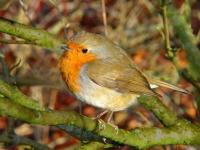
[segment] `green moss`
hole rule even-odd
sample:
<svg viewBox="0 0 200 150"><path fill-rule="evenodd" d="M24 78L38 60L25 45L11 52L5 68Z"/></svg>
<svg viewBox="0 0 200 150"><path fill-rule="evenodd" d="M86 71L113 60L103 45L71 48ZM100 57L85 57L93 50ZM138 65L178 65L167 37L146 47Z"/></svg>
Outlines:
<svg viewBox="0 0 200 150"><path fill-rule="evenodd" d="M21 24L14 21L3 18L0 17L0 32L6 33L23 39L33 43L34 44L44 47L60 54L61 53L61 49L60 48L63 43L65 43L63 39L58 38L57 36L53 35L42 29L38 29L30 26Z"/></svg>

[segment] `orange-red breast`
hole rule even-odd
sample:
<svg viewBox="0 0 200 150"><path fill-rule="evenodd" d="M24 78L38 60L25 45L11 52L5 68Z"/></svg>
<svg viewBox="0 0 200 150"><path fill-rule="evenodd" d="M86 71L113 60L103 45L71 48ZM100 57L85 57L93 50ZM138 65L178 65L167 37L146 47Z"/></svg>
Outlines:
<svg viewBox="0 0 200 150"><path fill-rule="evenodd" d="M62 76L70 91L80 100L87 103L105 110L109 110L113 112L123 110L137 102L137 98L142 94L147 95L156 95L152 89L150 84L167 87L181 92L188 93L186 90L177 87L167 83L160 81L147 78L144 75L137 67L124 50L107 38L101 35L83 32L78 34L72 38L67 42L67 48L61 57L59 65Z"/></svg>

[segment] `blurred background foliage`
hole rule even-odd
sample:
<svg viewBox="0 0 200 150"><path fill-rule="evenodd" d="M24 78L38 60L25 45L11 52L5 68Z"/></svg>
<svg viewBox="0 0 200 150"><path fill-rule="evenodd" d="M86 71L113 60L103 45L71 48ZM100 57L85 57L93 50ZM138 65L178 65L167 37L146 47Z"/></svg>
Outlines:
<svg viewBox="0 0 200 150"><path fill-rule="evenodd" d="M161 10L158 1L148 0L105 0L107 23L107 36L127 51L135 62L146 74L155 78L161 79L189 90L193 92L193 86L188 82L179 76L177 71L171 61L166 58L164 44L162 19L160 15ZM40 100L41 105L57 110L61 110L72 109L78 112L80 111L79 107L80 103L67 92L66 88L61 79L57 64L59 57L57 54L33 45L25 44L16 44L17 38L4 34L0 34L0 51L1 62L0 67L1 77L10 82L17 85L25 94L35 99ZM44 29L61 37L68 39L79 31L84 30L91 32L104 34L105 28L102 17L102 1L88 0L31 0L0 0L0 16L25 24ZM58 129L51 127L31 125L15 120L13 126L16 134L28 137L49 146L51 148L59 150L64 149L72 149L76 147L80 144L79 140ZM169 108L193 122L198 121L198 111L193 95L184 95L164 88L160 88L156 91L163 97L163 101ZM114 117L116 123L120 128L131 129L138 127L151 126L161 126L158 120L149 112L139 105L126 111L116 113ZM173 0L174 4L181 14L186 16L188 21L191 25L194 33L197 38L197 44L200 48L200 1L196 0L192 0L186 3L186 0ZM178 48L177 55L179 67L185 69L188 65L185 52L181 48L180 43L169 24L170 34L170 41L173 48ZM87 116L93 117L102 111L86 104L82 104L82 113ZM157 147L151 149L176 149L180 150L189 149L199 149L196 147L192 147L180 145L173 146ZM9 119L5 117L0 117L0 132L4 131L8 125ZM11 150L26 149L24 146L6 145L1 144L0 149L7 149ZM125 146L120 149L126 150L133 149ZM9 40L9 44L2 44ZM6 75L6 70L10 73Z"/></svg>

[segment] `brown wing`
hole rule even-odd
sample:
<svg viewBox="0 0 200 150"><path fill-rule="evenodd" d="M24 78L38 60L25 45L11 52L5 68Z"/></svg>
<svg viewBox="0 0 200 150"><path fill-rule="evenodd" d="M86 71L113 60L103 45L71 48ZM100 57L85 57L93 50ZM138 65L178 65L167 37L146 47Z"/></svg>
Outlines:
<svg viewBox="0 0 200 150"><path fill-rule="evenodd" d="M97 84L105 87L110 88L122 93L130 93L150 95L155 95L155 94L151 89L146 79L138 69L128 60L124 61L126 62L121 62L110 59L105 59L107 60L98 60L88 65L88 68L87 73L90 79L94 81Z"/></svg>

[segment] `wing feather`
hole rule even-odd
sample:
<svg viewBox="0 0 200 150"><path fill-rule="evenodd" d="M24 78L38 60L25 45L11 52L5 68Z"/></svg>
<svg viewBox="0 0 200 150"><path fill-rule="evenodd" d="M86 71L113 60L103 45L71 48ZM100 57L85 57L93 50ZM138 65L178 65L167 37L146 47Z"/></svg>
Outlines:
<svg viewBox="0 0 200 150"><path fill-rule="evenodd" d="M110 59L98 60L89 64L87 69L87 73L90 79L97 84L105 87L110 88L122 93L132 93L142 95L140 94L150 95L154 95L156 94L152 91L148 82L141 72L139 71L131 61L127 60L123 62L117 61L112 59L112 58L108 58Z"/></svg>

